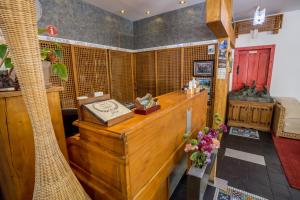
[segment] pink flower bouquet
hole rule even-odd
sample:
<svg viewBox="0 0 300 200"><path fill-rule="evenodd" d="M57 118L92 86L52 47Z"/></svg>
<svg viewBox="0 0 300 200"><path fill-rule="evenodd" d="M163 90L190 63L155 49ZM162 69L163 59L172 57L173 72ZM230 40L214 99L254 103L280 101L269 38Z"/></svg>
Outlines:
<svg viewBox="0 0 300 200"><path fill-rule="evenodd" d="M199 131L196 139L191 139L186 145L184 151L191 154L190 159L193 163L194 163L195 167L201 168L206 164L211 162L210 157L213 151L216 149L220 148L220 141L218 140L219 134L223 133L227 133L227 126L223 124L222 124L216 129L206 127L203 131ZM216 123L218 124L222 121L217 113L215 116Z"/></svg>

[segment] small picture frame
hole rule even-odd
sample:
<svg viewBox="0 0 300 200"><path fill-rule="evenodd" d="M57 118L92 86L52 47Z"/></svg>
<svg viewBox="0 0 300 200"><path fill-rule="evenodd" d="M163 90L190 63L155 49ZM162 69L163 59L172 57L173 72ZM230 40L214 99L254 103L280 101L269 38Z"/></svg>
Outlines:
<svg viewBox="0 0 300 200"><path fill-rule="evenodd" d="M196 81L198 81L201 89L206 89L208 92L208 98L210 102L211 99L211 94L212 82L212 78L210 77L198 77L197 76Z"/></svg>
<svg viewBox="0 0 300 200"><path fill-rule="evenodd" d="M197 77L202 76L213 76L214 62L213 60L209 60L207 61L194 61L193 64L193 76Z"/></svg>

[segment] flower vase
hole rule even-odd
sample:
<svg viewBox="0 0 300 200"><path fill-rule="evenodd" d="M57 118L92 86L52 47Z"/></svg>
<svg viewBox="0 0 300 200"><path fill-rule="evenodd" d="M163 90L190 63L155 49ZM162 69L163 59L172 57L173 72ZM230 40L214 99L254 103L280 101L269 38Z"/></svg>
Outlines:
<svg viewBox="0 0 300 200"><path fill-rule="evenodd" d="M206 164L201 168L195 167L194 163L188 171L188 194L187 192L188 198L186 199L193 200L201 200L203 199L206 188L209 181L209 178L214 166L216 158L217 153L213 153L211 156L211 162Z"/></svg>
<svg viewBox="0 0 300 200"><path fill-rule="evenodd" d="M48 61L42 61L42 65L44 78L44 83L46 88L49 88L51 85L50 81L51 73L51 63Z"/></svg>

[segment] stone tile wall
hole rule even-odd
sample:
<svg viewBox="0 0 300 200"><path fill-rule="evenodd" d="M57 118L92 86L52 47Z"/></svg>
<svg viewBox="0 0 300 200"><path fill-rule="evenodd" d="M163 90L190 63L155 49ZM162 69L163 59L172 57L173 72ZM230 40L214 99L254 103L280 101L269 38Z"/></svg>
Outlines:
<svg viewBox="0 0 300 200"><path fill-rule="evenodd" d="M214 35L205 24L205 3L200 4L165 13L159 15L133 22L114 14L86 3L81 0L40 0L43 12L42 17L38 25L42 27L51 23L59 29L59 37L61 38L99 44L130 49L138 49L184 43L203 41L215 39Z"/></svg>

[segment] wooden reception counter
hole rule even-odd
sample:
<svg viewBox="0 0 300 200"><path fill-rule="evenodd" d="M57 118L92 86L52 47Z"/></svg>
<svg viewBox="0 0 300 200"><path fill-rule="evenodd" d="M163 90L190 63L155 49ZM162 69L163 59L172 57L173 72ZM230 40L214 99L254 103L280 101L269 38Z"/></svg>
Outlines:
<svg viewBox="0 0 300 200"><path fill-rule="evenodd" d="M73 123L79 127L80 134L68 139L68 150L70 163L76 175L90 196L94 199L131 199L154 200L164 200L168 199L168 177L176 165L184 155L184 143L183 136L187 128L187 124L191 124L191 132L195 133L206 125L207 96L207 92L202 92L195 95L190 95L179 92L174 92L158 97L161 106L160 110L147 116L137 115L128 120L111 127L107 127L83 121L77 121ZM187 110L191 110L191 115L190 120L187 120Z"/></svg>

